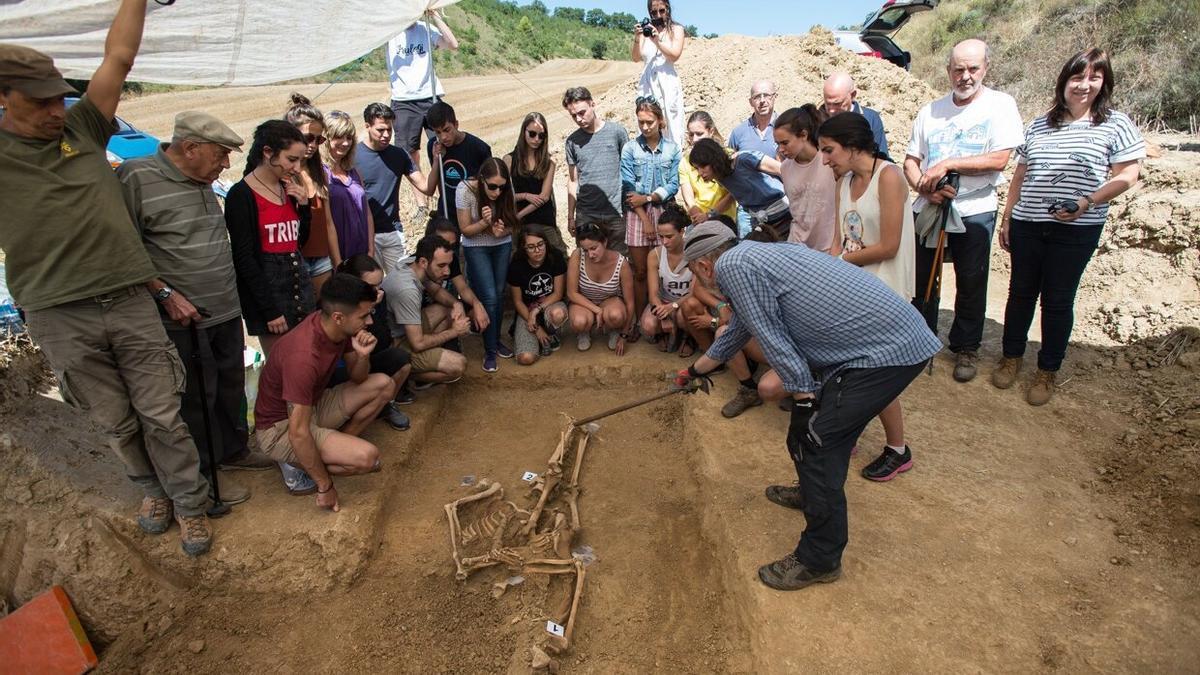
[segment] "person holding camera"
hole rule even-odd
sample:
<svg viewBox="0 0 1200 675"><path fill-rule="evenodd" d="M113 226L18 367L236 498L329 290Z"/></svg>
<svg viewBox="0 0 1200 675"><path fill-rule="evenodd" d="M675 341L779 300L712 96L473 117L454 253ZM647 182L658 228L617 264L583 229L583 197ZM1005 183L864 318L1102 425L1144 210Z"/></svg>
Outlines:
<svg viewBox="0 0 1200 675"><path fill-rule="evenodd" d="M904 162L904 172L910 187L918 193L912 209L919 213L929 204L942 205L948 198L962 223L964 232L948 232L945 239L953 262L956 282L955 311L948 344L955 357L954 380L967 383L977 375L976 363L984 329L991 241L997 209L996 187L1003 181L1002 174L1013 149L1023 143L1022 120L1013 97L984 86L991 53L985 42L972 38L954 45L946 68L952 89L951 93L924 106L918 114ZM916 287L925 290L931 275L936 279L929 303L913 299L924 312L930 329L937 333L940 290L934 272L935 249L920 245L916 250ZM959 189L938 185L949 172L960 174Z"/></svg>
<svg viewBox="0 0 1200 675"><path fill-rule="evenodd" d="M1130 188L1139 180L1140 160L1146 157L1145 142L1129 117L1109 106L1115 78L1106 52L1094 47L1075 54L1059 72L1052 109L1033 121L1025 133L1025 143L1017 148L1018 161L1001 224L1000 245L1011 254L1012 270L1004 320L1003 356L992 376L992 383L1003 390L1013 386L1020 370L1035 307L1040 297L1042 344L1037 361L1038 370L1026 399L1032 405L1043 405L1051 399L1073 326L1073 305L1081 277L1099 243L1110 201Z"/></svg>
<svg viewBox="0 0 1200 675"><path fill-rule="evenodd" d="M634 39L632 46L632 61L645 63L638 87L638 97L652 97L661 103L668 124L664 129L664 137L681 146L685 137L683 89L674 65L682 55L686 39L684 27L673 20L670 0L647 0L647 10L650 16L633 27Z"/></svg>
<svg viewBox="0 0 1200 675"><path fill-rule="evenodd" d="M916 242L911 201L901 169L885 158L865 117L853 112L842 112L821 123L818 132L824 161L836 174L841 175L835 197L835 211L840 230L830 249L831 254L874 275L906 301L912 299L915 290L914 261ZM879 417L885 431L886 444L878 458L862 469L862 477L875 481L887 481L912 468L912 453L905 440L902 407L897 398L885 407Z"/></svg>

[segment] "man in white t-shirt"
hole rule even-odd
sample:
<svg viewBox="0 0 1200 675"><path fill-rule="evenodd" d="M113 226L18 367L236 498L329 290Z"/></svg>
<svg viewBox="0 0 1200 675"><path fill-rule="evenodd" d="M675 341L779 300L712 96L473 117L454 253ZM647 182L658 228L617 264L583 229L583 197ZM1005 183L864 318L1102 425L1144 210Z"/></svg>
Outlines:
<svg viewBox="0 0 1200 675"><path fill-rule="evenodd" d="M432 49L458 50L458 41L437 11L428 10L425 19L414 23L402 33L392 38L387 45L387 61L389 73L392 111L396 114L393 123L395 145L409 153L414 167L420 169L420 138L425 116L430 107L445 94L442 84L433 69Z"/></svg>
<svg viewBox="0 0 1200 675"><path fill-rule="evenodd" d="M904 164L905 177L918 195L912 207L919 213L928 203L939 205L951 198L966 231L947 234L946 245L953 262L956 280L955 316L949 335L949 349L957 355L953 378L963 383L976 376L976 362L984 328L991 240L998 206L996 191L1012 151L1023 143L1023 122L1013 97L983 86L991 53L985 42L973 38L956 44L946 65L952 89L951 93L924 106L917 116ZM917 280L915 304L924 311L929 326L936 334L940 291L936 286L926 307L922 303L933 267L936 250L918 243L916 256ZM936 191L937 184L950 171L960 175L958 191L949 186Z"/></svg>

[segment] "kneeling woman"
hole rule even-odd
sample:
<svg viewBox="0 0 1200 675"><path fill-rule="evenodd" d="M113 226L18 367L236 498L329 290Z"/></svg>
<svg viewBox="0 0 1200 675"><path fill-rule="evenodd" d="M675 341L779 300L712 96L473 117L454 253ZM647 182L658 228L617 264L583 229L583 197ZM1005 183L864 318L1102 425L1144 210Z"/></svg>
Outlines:
<svg viewBox="0 0 1200 675"><path fill-rule="evenodd" d="M576 234L577 247L567 263L567 296L570 302L569 316L572 327L578 337L579 351L587 351L591 345L591 330L596 329L609 332L608 347L619 355L624 353L628 334L634 320L633 282L632 273L622 255L607 248L607 234L596 225L586 224L577 227Z"/></svg>
<svg viewBox="0 0 1200 675"><path fill-rule="evenodd" d="M523 241L516 251L508 269L508 281L515 311L519 318L514 330L514 348L518 365L532 365L541 356L548 356L561 345L558 333L567 318L567 308L564 302L565 290L566 263L558 250L549 245L546 229L538 225L526 225L522 236Z"/></svg>
<svg viewBox="0 0 1200 675"><path fill-rule="evenodd" d="M685 339L690 339L681 318L680 304L689 294L692 284L692 274L683 253L684 230L690 223L689 215L672 202L664 207L656 225L659 246L651 250L648 256L648 274L649 302L641 317L642 332L660 340L660 351L673 352L679 351ZM687 345L682 355L689 356L694 352L694 345Z"/></svg>

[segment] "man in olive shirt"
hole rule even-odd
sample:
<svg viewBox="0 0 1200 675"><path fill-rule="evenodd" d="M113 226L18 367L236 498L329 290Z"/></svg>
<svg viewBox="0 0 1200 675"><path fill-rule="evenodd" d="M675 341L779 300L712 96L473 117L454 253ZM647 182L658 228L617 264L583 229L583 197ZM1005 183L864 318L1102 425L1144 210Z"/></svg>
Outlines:
<svg viewBox="0 0 1200 675"><path fill-rule="evenodd" d="M248 448L248 428L243 410L245 375L243 357L245 343L231 250L223 213L210 184L230 165L230 152L240 151L244 140L215 117L202 112L190 111L177 114L171 144L162 144L155 155L127 161L117 168L127 206L159 277L148 285L160 300L164 325L187 369L189 377L180 412L199 449L205 448L210 435L216 461L224 469L269 469L276 465L269 457ZM250 497L248 489L224 479L220 481L220 496L225 504L239 504ZM199 452L201 470L211 478L207 451Z"/></svg>
<svg viewBox="0 0 1200 675"><path fill-rule="evenodd" d="M180 395L185 385L184 367L166 333L146 284L158 277L126 210L119 181L106 160L106 145L115 128L113 121L122 86L140 46L147 0L123 0L108 33L103 61L90 81L86 95L67 111L63 96L73 92L47 55L16 45L0 45L0 105L7 110L0 124L0 209L5 220L0 233L11 295L26 309L28 329L58 376L64 399L87 411L106 434L129 475L146 492L137 521L145 532L160 533L169 528L172 512L181 529L183 550L197 556L211 548L212 530L205 513L210 504L208 483L200 473L197 450L180 415Z"/></svg>

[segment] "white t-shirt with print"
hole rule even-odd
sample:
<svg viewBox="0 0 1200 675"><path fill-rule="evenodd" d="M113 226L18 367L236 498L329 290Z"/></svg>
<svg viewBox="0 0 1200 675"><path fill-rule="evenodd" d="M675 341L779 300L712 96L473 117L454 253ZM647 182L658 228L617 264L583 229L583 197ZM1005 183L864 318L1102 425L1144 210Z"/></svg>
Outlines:
<svg viewBox="0 0 1200 675"><path fill-rule="evenodd" d="M392 100L405 101L432 99L434 95L431 85L431 44L435 49L443 35L434 26L426 24L423 20L415 23L402 33L392 38L387 45L387 59ZM439 78L436 82L436 96L444 96L444 91Z"/></svg>
<svg viewBox="0 0 1200 675"><path fill-rule="evenodd" d="M984 87L974 100L966 106L957 106L951 93L924 106L916 118L907 154L919 160L923 172L940 161L949 158L976 156L1019 147L1024 141L1024 125L1014 99L1009 95ZM964 196L953 201L959 214L964 217L996 211L998 203L995 188L1003 182L1002 173L998 171L977 175L961 175L958 193ZM912 206L918 213L929 202L923 197L917 197Z"/></svg>

